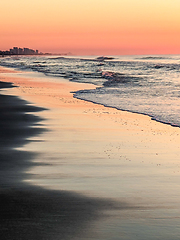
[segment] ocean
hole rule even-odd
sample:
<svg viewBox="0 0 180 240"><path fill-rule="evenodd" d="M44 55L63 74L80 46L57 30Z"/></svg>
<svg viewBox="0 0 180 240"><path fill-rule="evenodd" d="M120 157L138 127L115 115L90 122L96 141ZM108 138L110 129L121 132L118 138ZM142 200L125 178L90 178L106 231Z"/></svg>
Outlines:
<svg viewBox="0 0 180 240"><path fill-rule="evenodd" d="M180 127L180 55L162 55L158 56L114 56L108 57L86 56L36 56L8 57L0 59L0 66L17 68L21 70L36 71L41 72L49 76L62 77L72 81L83 83L90 83L97 86L95 89L89 90L83 89L77 92L74 92L74 97L122 110L148 115L153 119L170 125Z"/></svg>

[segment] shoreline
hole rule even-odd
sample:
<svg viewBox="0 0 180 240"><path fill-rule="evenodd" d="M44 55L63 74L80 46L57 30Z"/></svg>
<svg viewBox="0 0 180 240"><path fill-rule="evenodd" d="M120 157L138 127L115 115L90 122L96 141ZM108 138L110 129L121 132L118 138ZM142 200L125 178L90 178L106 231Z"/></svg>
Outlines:
<svg viewBox="0 0 180 240"><path fill-rule="evenodd" d="M178 201L180 194L177 190L179 175L179 158L180 150L178 145L180 138L180 129L151 120L150 117L122 111L110 108L73 98L73 92L83 87L92 88L92 85L69 82L66 80L46 77L41 74L15 72L1 68L5 72L0 75L0 81L11 82L18 87L1 90L0 94L6 94L10 97L15 96L30 102L29 106L34 117L27 121L27 129L33 120L41 119L40 125L36 125L34 135L24 135L26 141L16 148L9 146L16 152L23 153L22 161L26 162L32 156L26 169L21 170L21 185L10 188L9 182L7 188L1 191L2 199L6 199L7 204L3 216L9 221L1 221L2 228L1 232L6 239L11 239L15 231L15 240L23 237L29 239L54 239L60 237L64 239L83 239L87 238L109 240L120 235L122 239L150 239L157 239L166 235L169 228L173 222L175 228L179 224L176 219L179 211ZM165 220L165 229L159 228L162 216ZM157 237L147 233L153 229ZM109 226L118 226L116 230L112 230ZM22 225L22 219L26 219L27 223ZM9 207L16 210L9 213ZM13 224L12 231L6 231ZM177 240L180 233L176 230ZM40 134L36 135L39 127ZM171 234L175 231L172 227ZM138 238L133 238L135 233ZM34 111L40 109L45 111ZM14 221L18 219L17 225ZM142 231L144 227L144 236ZM32 134L31 130L28 134ZM176 212L172 211L172 207Z"/></svg>
<svg viewBox="0 0 180 240"><path fill-rule="evenodd" d="M99 103L89 100L86 100L82 98L75 96L76 95L76 91L73 95L74 98L88 102L102 106L106 107L107 108L111 108L119 111L128 112L134 114L136 114L149 117L152 121L156 121L156 122L171 126L171 127L175 127L180 128L180 126L173 124L165 122L158 120L152 116L145 113L142 113L129 110L125 110L120 108L114 107Z"/></svg>
<svg viewBox="0 0 180 240"><path fill-rule="evenodd" d="M36 124L45 120L33 114L48 109L33 106L28 102L14 95L2 94L2 89L14 88L13 83L8 82L4 82L4 78L0 78L0 97L1 101L0 114L0 160L1 171L0 182L0 190L1 218L0 223L1 229L0 231L2 239L10 240L12 239L16 240L23 239L33 240L40 239L76 239L82 235L81 228L85 230L91 222L103 217L103 211L112 208L117 209L132 208L124 203L118 204L114 201L88 197L68 191L63 191L47 190L37 186L30 185L23 181L26 176L25 170L35 165L32 161L38 154L22 150L25 145L32 141L28 138L41 134L46 130L45 126L41 127L42 123ZM5 68L2 73L6 73ZM8 73L12 73L10 70Z"/></svg>

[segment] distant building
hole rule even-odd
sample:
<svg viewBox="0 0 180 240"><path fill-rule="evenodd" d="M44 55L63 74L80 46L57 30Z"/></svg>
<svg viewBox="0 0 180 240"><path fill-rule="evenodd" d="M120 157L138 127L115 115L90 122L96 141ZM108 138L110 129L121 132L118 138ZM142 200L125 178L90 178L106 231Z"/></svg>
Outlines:
<svg viewBox="0 0 180 240"><path fill-rule="evenodd" d="M30 54L35 54L35 51L31 49L30 50Z"/></svg>
<svg viewBox="0 0 180 240"><path fill-rule="evenodd" d="M32 55L36 54L35 50L27 48L24 48L24 54L27 55Z"/></svg>
<svg viewBox="0 0 180 240"><path fill-rule="evenodd" d="M19 54L19 50L18 47L13 47L13 54L18 55Z"/></svg>
<svg viewBox="0 0 180 240"><path fill-rule="evenodd" d="M29 54L29 48L24 48L24 54L27 55Z"/></svg>
<svg viewBox="0 0 180 240"><path fill-rule="evenodd" d="M0 51L0 55L3 55L1 56L6 55L40 55L44 53L39 53L39 50L35 50L27 48L22 48L14 47L8 51Z"/></svg>
<svg viewBox="0 0 180 240"><path fill-rule="evenodd" d="M24 54L24 52L22 48L19 48L19 53L20 55Z"/></svg>
<svg viewBox="0 0 180 240"><path fill-rule="evenodd" d="M13 52L13 49L10 49L10 53L12 56Z"/></svg>

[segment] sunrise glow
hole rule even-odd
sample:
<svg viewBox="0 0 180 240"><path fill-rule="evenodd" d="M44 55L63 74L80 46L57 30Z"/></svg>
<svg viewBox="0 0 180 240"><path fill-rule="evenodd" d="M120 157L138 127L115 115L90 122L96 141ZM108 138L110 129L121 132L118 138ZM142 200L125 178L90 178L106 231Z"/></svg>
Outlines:
<svg viewBox="0 0 180 240"><path fill-rule="evenodd" d="M14 46L23 47L30 47L45 52L59 53L64 52L70 52L74 54L107 54L111 55L138 54L180 54L180 0L153 0L149 1L145 0L88 0L68 0L64 1L60 0L15 0L1 1L0 27L1 31L0 46L2 50L8 49Z"/></svg>

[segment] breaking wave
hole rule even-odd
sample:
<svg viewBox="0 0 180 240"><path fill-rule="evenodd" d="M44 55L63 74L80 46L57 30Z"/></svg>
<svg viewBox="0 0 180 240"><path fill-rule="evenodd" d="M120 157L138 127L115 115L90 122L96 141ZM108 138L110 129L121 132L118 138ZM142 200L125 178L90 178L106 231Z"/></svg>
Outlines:
<svg viewBox="0 0 180 240"><path fill-rule="evenodd" d="M90 83L96 85L96 89L90 90L82 90L74 93L74 97L111 107L124 110L148 115L157 121L170 124L173 126L180 126L180 70L180 56L136 56L110 57L102 56L98 57L90 56L81 57L67 56L34 56L28 57L24 56L22 57L8 57L0 59L0 65L7 67L16 68L27 71L35 71L44 73L45 75L59 77L67 79L71 81L82 83Z"/></svg>

